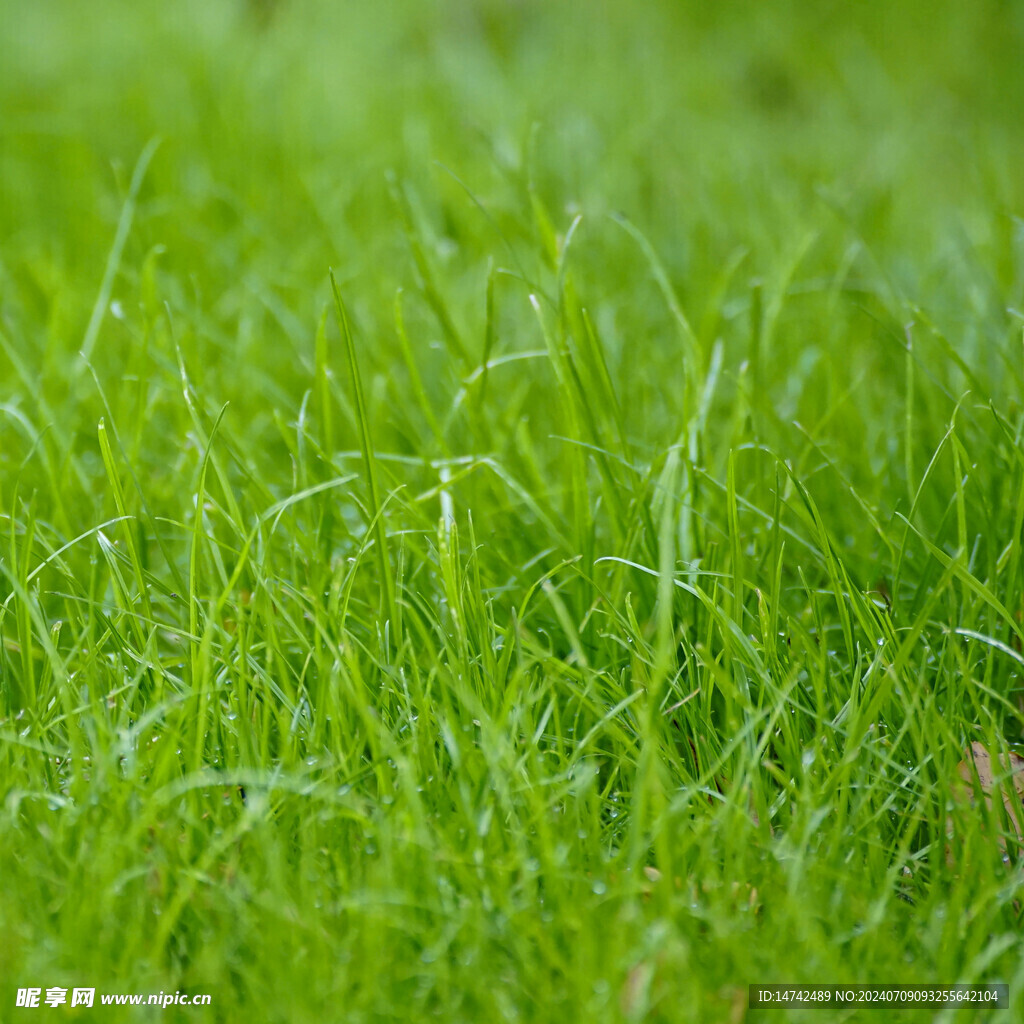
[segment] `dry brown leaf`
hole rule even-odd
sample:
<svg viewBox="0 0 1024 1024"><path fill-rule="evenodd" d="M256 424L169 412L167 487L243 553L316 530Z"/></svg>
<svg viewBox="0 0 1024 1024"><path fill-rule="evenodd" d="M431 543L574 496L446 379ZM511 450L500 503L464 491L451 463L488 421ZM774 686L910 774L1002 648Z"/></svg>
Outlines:
<svg viewBox="0 0 1024 1024"><path fill-rule="evenodd" d="M643 868L643 873L645 880L641 885L641 893L642 899L646 902L650 900L654 887L662 880L662 873L655 867L648 865Z"/></svg>
<svg viewBox="0 0 1024 1024"><path fill-rule="evenodd" d="M953 785L954 794L960 801L976 804L980 792L989 811L992 811L993 797L996 792L1001 794L1007 818L1016 834L1017 841L1024 844L1024 758L1012 752L1005 757L994 757L982 743L974 742L969 746L965 759L958 766L958 779ZM999 842L1001 850L1006 851L1006 839L1000 835Z"/></svg>
<svg viewBox="0 0 1024 1024"><path fill-rule="evenodd" d="M737 986L732 993L730 1016L730 1024L741 1024L746 1018L748 1007L748 990L742 986Z"/></svg>
<svg viewBox="0 0 1024 1024"><path fill-rule="evenodd" d="M650 960L638 962L629 972L620 994L620 1008L624 1016L628 1019L639 1019L645 1015L649 1006L650 998L650 989L655 970L654 965Z"/></svg>

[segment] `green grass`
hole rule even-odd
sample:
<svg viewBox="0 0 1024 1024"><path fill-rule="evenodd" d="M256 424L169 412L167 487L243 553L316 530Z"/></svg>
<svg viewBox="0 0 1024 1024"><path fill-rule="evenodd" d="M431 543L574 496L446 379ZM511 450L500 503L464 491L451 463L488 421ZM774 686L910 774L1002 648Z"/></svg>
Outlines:
<svg viewBox="0 0 1024 1024"><path fill-rule="evenodd" d="M909 4L469 3L0 3L0 1019L252 1021L768 1021L803 1017L745 1008L751 982L1010 982L1015 1017L1024 1014L1021 847L1011 822L955 799L954 780L968 742L1011 750L1024 739L1024 407L1023 8L1000 0ZM210 992L209 1009L16 1011L16 988ZM813 1013L808 1020L923 1020L927 1012ZM937 1020L988 1019L964 1009Z"/></svg>

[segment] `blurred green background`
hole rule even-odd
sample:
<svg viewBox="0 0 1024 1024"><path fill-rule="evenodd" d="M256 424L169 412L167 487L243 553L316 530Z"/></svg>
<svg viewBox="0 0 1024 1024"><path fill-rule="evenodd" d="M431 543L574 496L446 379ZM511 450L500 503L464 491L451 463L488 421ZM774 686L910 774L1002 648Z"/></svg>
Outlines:
<svg viewBox="0 0 1024 1024"><path fill-rule="evenodd" d="M664 340L673 320L635 243L608 215L623 214L649 237L706 349L723 336L729 369L749 356L752 293L781 325L786 344L766 343L761 386L783 422L816 423L850 385L870 380L863 406L832 439L869 492L905 493L885 416L913 302L926 306L928 318L994 391L1021 383L1002 342L1021 320L1005 308L1024 288L1020 109L1024 90L1024 7L1015 3L535 3L524 0L439 3L3 3L0 7L0 312L15 350L57 419L91 437L101 410L91 387L67 404L68 369L84 335L135 161L149 140L161 140L144 182L114 293L121 319L107 315L94 362L121 414L119 372L157 373L137 352L143 332L155 364L176 377L170 332L145 329L166 301L196 350L195 385L215 405L228 400L277 461L270 406L297 409L312 374L314 326L327 301L326 270L333 265L349 298L372 377L371 415L383 449L416 452L430 429L404 399L409 386L396 355L392 311L396 288L409 292L405 314L428 391L440 403L451 401L468 366L452 365L406 240L410 220L472 366L483 348L487 261L528 280L500 279L496 354L539 347L526 294L554 288L530 201L535 195L560 236L581 213L570 260L582 301L592 309L639 442L655 440L680 403L678 351ZM558 401L526 361L505 372L512 396L525 395L557 425ZM455 419L449 436L463 450L484 444ZM155 430L150 442L170 460L181 438ZM178 388L148 396L151 426ZM403 215L388 187L389 172L408 205ZM949 395L965 384L950 364ZM21 461L9 440L0 458ZM760 440L781 440L764 424Z"/></svg>

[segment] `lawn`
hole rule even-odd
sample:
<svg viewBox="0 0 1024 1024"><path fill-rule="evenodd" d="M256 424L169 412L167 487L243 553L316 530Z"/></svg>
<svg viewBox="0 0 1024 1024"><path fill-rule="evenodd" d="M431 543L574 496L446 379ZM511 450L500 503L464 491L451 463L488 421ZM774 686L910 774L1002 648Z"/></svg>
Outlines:
<svg viewBox="0 0 1024 1024"><path fill-rule="evenodd" d="M1005 0L917 3L450 0L443 2L0 0L0 1021L405 1022L686 1022L1024 1019L1024 814L1010 756L1024 740L1024 5ZM1008 982L1011 1009L748 1009L749 984ZM209 1006L101 1007L101 994L208 993ZM57 1008L16 1006L31 987L69 990ZM77 987L96 988L92 1009L69 1005Z"/></svg>

